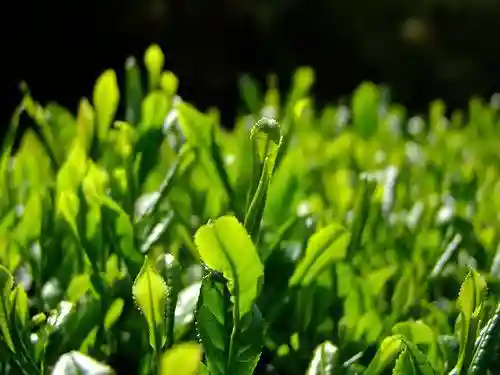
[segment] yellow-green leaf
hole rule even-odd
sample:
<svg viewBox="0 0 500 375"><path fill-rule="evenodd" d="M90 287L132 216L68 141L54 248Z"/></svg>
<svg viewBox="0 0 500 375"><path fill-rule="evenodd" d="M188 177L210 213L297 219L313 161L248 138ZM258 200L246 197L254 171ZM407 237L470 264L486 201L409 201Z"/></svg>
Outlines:
<svg viewBox="0 0 500 375"><path fill-rule="evenodd" d="M144 57L144 62L148 72L149 82L149 89L152 90L157 88L159 84L160 80L160 75L164 65L164 55L161 49L157 44L152 44L146 51Z"/></svg>
<svg viewBox="0 0 500 375"><path fill-rule="evenodd" d="M484 299L486 290L486 281L478 272L471 268L467 276L462 285L459 293L458 304L459 307L462 312L467 320L470 320L475 310L481 303Z"/></svg>
<svg viewBox="0 0 500 375"><path fill-rule="evenodd" d="M394 361L404 347L404 344L400 336L396 335L387 337L382 341L378 350L375 356L364 373L363 375L377 375L383 373L384 369L392 362Z"/></svg>
<svg viewBox="0 0 500 375"><path fill-rule="evenodd" d="M161 375L173 374L180 375L197 375L199 372L202 356L202 346L193 342L187 342L185 343L177 344L163 354L161 358Z"/></svg>
<svg viewBox="0 0 500 375"><path fill-rule="evenodd" d="M179 83L178 79L173 72L170 71L162 72L160 84L163 91L164 91L171 96L175 95L177 93L178 87L178 83Z"/></svg>
<svg viewBox="0 0 500 375"><path fill-rule="evenodd" d="M309 239L304 257L297 266L289 282L289 286L300 285L306 286L312 282L328 267L334 263L343 260L346 255L347 249L350 239L350 233L343 227L337 224L332 224L319 230Z"/></svg>
<svg viewBox="0 0 500 375"><path fill-rule="evenodd" d="M142 115L141 128L141 132L151 128L160 128L163 124L168 111L168 100L166 96L163 92L159 91L155 91L148 94L142 103L141 109Z"/></svg>
<svg viewBox="0 0 500 375"><path fill-rule="evenodd" d="M149 263L148 259L146 256L143 265L133 285L132 292L135 302L142 313L148 324L150 344L155 351L160 351L166 340L165 314L167 294L168 290L165 282L162 278Z"/></svg>
<svg viewBox="0 0 500 375"><path fill-rule="evenodd" d="M73 303L77 302L80 298L84 296L91 287L91 282L89 274L83 273L84 274L75 275L72 279L70 283L66 292L67 300Z"/></svg>
<svg viewBox="0 0 500 375"><path fill-rule="evenodd" d="M12 308L15 309L16 316L20 323L22 327L27 327L29 316L29 308L28 297L25 290L22 285L17 285L15 289L11 293L11 300Z"/></svg>
<svg viewBox="0 0 500 375"><path fill-rule="evenodd" d="M94 88L93 97L93 102L97 117L97 134L99 139L104 139L116 113L118 107L120 96L116 74L113 70L106 70L97 80Z"/></svg>
<svg viewBox="0 0 500 375"><path fill-rule="evenodd" d="M248 234L241 223L234 216L223 216L214 221L202 226L195 235L195 243L202 259L208 267L223 274L228 281L228 287L233 297L238 296L239 304L238 308L240 318L246 313L250 311L253 303L258 293L258 283L264 272L264 268L261 262L256 249Z"/></svg>
<svg viewBox="0 0 500 375"><path fill-rule="evenodd" d="M352 98L353 118L354 126L358 134L364 138L367 139L376 133L378 125L378 116L380 96L379 90L377 86L369 82L365 82L358 87Z"/></svg>
<svg viewBox="0 0 500 375"><path fill-rule="evenodd" d="M105 170L104 170L97 165L89 161L89 166L88 171L85 177L82 182L82 188L86 201L90 204L100 204L102 195L105 195L105 190L109 181L109 178Z"/></svg>
<svg viewBox="0 0 500 375"><path fill-rule="evenodd" d="M396 361L392 374L395 375L411 375L418 374L411 360L410 354L408 349L404 349L401 353Z"/></svg>
<svg viewBox="0 0 500 375"><path fill-rule="evenodd" d="M94 110L92 106L87 99L82 99L80 102L76 122L76 126L77 138L85 147L86 152L90 151L92 146L95 133L95 119Z"/></svg>
<svg viewBox="0 0 500 375"><path fill-rule="evenodd" d="M57 205L57 212L59 217L63 219L63 221L67 223L73 233L74 237L79 239L80 237L77 224L77 216L79 211L80 205L79 199L76 194L71 191L64 191L59 194Z"/></svg>
<svg viewBox="0 0 500 375"><path fill-rule="evenodd" d="M124 300L120 298L117 298L112 304L108 310L105 316L104 325L105 328L109 330L118 320L122 313L124 305Z"/></svg>
<svg viewBox="0 0 500 375"><path fill-rule="evenodd" d="M15 230L15 235L20 244L24 246L29 246L29 243L39 239L44 218L43 216L42 205L43 200L42 196L43 192L38 190L33 190L29 197L28 201L24 207L21 219Z"/></svg>
<svg viewBox="0 0 500 375"><path fill-rule="evenodd" d="M86 174L88 165L86 152L81 142L76 139L70 151L67 159L57 174L56 185L59 193L66 190L75 191L79 186Z"/></svg>
<svg viewBox="0 0 500 375"><path fill-rule="evenodd" d="M12 339L8 323L8 319L10 308L10 298L9 298L14 281L12 276L8 270L4 266L0 265L0 339L4 341L12 352L16 352Z"/></svg>

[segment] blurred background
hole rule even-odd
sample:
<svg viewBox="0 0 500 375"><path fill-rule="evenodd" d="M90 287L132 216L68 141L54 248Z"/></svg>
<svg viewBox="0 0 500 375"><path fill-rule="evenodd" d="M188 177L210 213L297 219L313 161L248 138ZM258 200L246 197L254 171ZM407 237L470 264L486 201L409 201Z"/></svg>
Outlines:
<svg viewBox="0 0 500 375"><path fill-rule="evenodd" d="M317 79L315 93L318 103L335 102L350 94L361 81L368 80L387 85L391 89L392 99L405 105L413 115L426 111L430 100L444 98L449 108L465 108L471 96L478 95L486 99L500 89L500 51L498 44L500 33L500 0L240 0L89 0L80 2L32 1L5 1L1 13L2 60L8 64L2 71L1 114L4 125L21 97L17 86L22 79L27 82L35 98L41 102L56 101L74 110L81 96L90 97L95 79L104 69L113 68L121 76L126 58L131 55L141 59L146 48L153 43L159 43L166 56L166 68L173 71L180 79L180 96L203 109L216 105L222 112L224 126L230 126L240 102L237 86L239 74L248 73L264 83L267 73L277 73L282 88L286 89L292 71L302 64L315 68Z"/></svg>

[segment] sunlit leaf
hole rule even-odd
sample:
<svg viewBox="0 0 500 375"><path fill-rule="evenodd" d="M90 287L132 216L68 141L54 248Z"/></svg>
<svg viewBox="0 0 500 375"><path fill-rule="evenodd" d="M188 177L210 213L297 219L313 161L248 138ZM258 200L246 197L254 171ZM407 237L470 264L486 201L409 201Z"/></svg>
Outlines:
<svg viewBox="0 0 500 375"><path fill-rule="evenodd" d="M95 108L97 124L97 134L99 139L104 139L109 128L113 120L117 110L120 98L120 94L117 81L116 73L112 70L107 70L100 75L96 82L93 93L93 103Z"/></svg>
<svg viewBox="0 0 500 375"><path fill-rule="evenodd" d="M342 226L335 224L331 224L315 233L309 240L305 254L297 266L294 273L289 282L289 286L302 285L308 285L318 277L320 273L335 262L343 260L347 252L347 248L350 238L350 234Z"/></svg>
<svg viewBox="0 0 500 375"><path fill-rule="evenodd" d="M197 232L195 236L195 243L202 259L205 264L212 269L222 273L227 280L229 288L234 300L238 301L239 305L237 307L240 318L252 309L251 307L258 294L258 283L261 276L263 276L263 266L259 258L257 251L248 234L241 224L234 217L228 216L223 216L201 227Z"/></svg>
<svg viewBox="0 0 500 375"><path fill-rule="evenodd" d="M149 337L150 345L157 351L161 350L166 340L165 313L167 294L167 286L162 278L149 263L147 256L139 273L134 282L132 292L135 302L146 320L149 328Z"/></svg>
<svg viewBox="0 0 500 375"><path fill-rule="evenodd" d="M185 342L187 343L178 344L164 353L161 358L161 365L162 373L157 375L165 375L173 373L181 375L197 375L201 365L202 347L198 343Z"/></svg>

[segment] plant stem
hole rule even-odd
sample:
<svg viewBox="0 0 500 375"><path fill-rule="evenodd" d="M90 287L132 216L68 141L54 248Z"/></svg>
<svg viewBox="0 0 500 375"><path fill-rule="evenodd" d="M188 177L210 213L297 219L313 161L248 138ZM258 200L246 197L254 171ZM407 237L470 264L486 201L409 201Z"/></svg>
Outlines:
<svg viewBox="0 0 500 375"><path fill-rule="evenodd" d="M226 374L231 374L231 366L233 361L235 346L236 336L239 329L239 294L235 292L235 303L233 307L233 325L230 338L228 360L226 370ZM235 290L239 290L238 285L238 280L236 277L234 280Z"/></svg>

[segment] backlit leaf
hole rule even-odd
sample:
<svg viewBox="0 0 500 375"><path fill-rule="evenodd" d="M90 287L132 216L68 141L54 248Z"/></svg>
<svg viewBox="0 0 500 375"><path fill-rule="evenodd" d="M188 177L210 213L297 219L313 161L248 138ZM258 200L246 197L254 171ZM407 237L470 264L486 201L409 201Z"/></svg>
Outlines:
<svg viewBox="0 0 500 375"><path fill-rule="evenodd" d="M335 262L342 261L345 257L347 252L347 248L350 238L350 234L344 228L337 224L332 224L319 230L309 239L304 257L298 264L289 282L289 286L302 285L308 285L316 279L320 273Z"/></svg>
<svg viewBox="0 0 500 375"><path fill-rule="evenodd" d="M150 344L155 351L160 351L165 343L166 340L165 313L167 294L167 286L162 278L149 263L147 256L139 273L134 282L132 292L135 302L142 313L148 324L149 330L149 336Z"/></svg>
<svg viewBox="0 0 500 375"><path fill-rule="evenodd" d="M364 373L363 375L375 375L382 374L385 368L387 368L398 356L401 351L404 347L404 344L400 336L396 335L387 337L382 341L375 356Z"/></svg>
<svg viewBox="0 0 500 375"><path fill-rule="evenodd" d="M238 309L240 318L251 310L252 305L257 296L258 290L258 281L263 275L263 266L260 260L256 249L244 227L239 223L235 217L229 216L223 216L203 226L196 232L195 239L195 243L202 259L205 264L212 269L222 273L228 281L229 289L233 298L233 301L236 296L239 303Z"/></svg>
<svg viewBox="0 0 500 375"><path fill-rule="evenodd" d="M104 139L113 120L118 107L120 96L116 74L113 70L106 70L98 78L94 87L93 96L93 103L95 108L97 123L97 131L98 139Z"/></svg>
<svg viewBox="0 0 500 375"><path fill-rule="evenodd" d="M162 373L157 375L167 375L173 373L180 375L197 375L201 364L202 348L198 343L187 342L176 345L164 353L161 358L161 365Z"/></svg>

